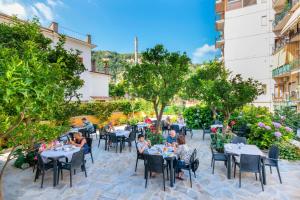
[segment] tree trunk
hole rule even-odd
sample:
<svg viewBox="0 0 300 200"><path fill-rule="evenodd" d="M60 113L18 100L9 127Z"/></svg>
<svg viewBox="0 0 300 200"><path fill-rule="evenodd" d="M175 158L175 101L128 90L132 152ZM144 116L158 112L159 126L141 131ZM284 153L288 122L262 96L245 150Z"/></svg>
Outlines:
<svg viewBox="0 0 300 200"><path fill-rule="evenodd" d="M157 121L156 126L156 133L160 133L159 132L161 128L161 121L163 113L163 111L165 107L164 105L161 105L160 111L159 109L159 105L154 102L153 103L153 104L156 116Z"/></svg>
<svg viewBox="0 0 300 200"><path fill-rule="evenodd" d="M13 147L10 152L0 172L0 200L4 200L2 184L3 182L4 171L7 166L7 165L11 159L11 157L16 147Z"/></svg>

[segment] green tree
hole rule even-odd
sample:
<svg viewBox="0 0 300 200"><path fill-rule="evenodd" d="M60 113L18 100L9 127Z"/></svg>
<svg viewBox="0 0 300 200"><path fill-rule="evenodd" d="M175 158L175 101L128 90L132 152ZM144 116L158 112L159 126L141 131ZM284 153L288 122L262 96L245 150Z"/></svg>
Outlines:
<svg viewBox="0 0 300 200"><path fill-rule="evenodd" d="M126 92L125 91L125 86L123 82L119 82L121 83L115 83L117 84L111 83L109 85L109 96L113 98L120 98L124 97Z"/></svg>
<svg viewBox="0 0 300 200"><path fill-rule="evenodd" d="M250 78L244 81L240 74L230 77L230 72L225 69L222 63L215 61L211 61L203 65L197 70L195 74L191 75L187 82L187 94L189 97L197 99L205 102L211 108L214 113L218 110L223 114L224 118L224 125L227 125L229 119L231 115L235 110L235 109L243 107L245 105L254 101L261 92L260 83Z"/></svg>
<svg viewBox="0 0 300 200"><path fill-rule="evenodd" d="M64 42L63 37L57 45L51 48L51 40L47 38L41 33L39 24L36 19L28 23L20 22L15 19L11 24L0 23L0 97L0 137L5 146L11 149L6 161L3 166L0 173L0 189L5 168L12 157L14 150L19 147L23 149L30 149L35 141L36 142L43 138L50 140L55 138L65 130L65 126L59 126L69 117L60 111L64 110L68 104L68 100L74 97L78 97L76 90L80 88L83 83L80 79L79 75L84 69L83 65L77 61L79 52L66 51L62 49ZM41 120L48 120L47 123L41 124ZM0 198L2 200L2 191L1 189Z"/></svg>
<svg viewBox="0 0 300 200"><path fill-rule="evenodd" d="M177 52L169 52L161 45L157 45L153 48L149 49L142 53L142 60L140 64L129 66L126 67L126 71L124 75L125 80L131 89L130 92L134 97L139 97L144 99L152 103L154 108L157 120L157 131L159 130L160 124L164 109L171 101L174 97L184 85L185 78L188 72L190 60L185 53L181 54Z"/></svg>

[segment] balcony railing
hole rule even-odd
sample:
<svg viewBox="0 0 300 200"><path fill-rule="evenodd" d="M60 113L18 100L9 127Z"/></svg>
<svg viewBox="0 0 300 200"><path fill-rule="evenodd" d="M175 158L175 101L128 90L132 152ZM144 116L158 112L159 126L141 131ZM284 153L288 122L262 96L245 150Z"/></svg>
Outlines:
<svg viewBox="0 0 300 200"><path fill-rule="evenodd" d="M224 44L224 39L223 35L219 35L220 36L217 36L215 41L216 41L215 43L216 45L215 44L216 48L222 48Z"/></svg>
<svg viewBox="0 0 300 200"><path fill-rule="evenodd" d="M300 69L300 59L296 59L294 60L290 63L291 67L291 71L292 70Z"/></svg>
<svg viewBox="0 0 300 200"><path fill-rule="evenodd" d="M217 13L221 13L225 11L225 4L223 0L217 0L215 5L215 9Z"/></svg>
<svg viewBox="0 0 300 200"><path fill-rule="evenodd" d="M278 25L281 20L288 14L292 7L292 4L291 3L287 3L283 10L283 11L278 14L275 15L275 18L273 22L273 28Z"/></svg>
<svg viewBox="0 0 300 200"><path fill-rule="evenodd" d="M280 76L286 73L289 73L291 70L291 66L290 64L286 64L286 65L281 66L273 70L272 71L272 77L275 77Z"/></svg>

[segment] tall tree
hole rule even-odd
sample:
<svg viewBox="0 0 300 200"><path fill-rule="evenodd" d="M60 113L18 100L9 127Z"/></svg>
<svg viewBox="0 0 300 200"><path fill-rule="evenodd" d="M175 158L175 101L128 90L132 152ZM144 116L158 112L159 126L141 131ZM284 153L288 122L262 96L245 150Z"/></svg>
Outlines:
<svg viewBox="0 0 300 200"><path fill-rule="evenodd" d="M222 63L217 61L211 61L204 64L187 80L186 89L187 96L191 98L197 99L206 103L211 108L214 113L218 110L223 113L224 119L224 123L226 124L234 110L254 101L261 92L260 83L250 78L245 80L244 81L240 74L230 77L230 72L226 70Z"/></svg>
<svg viewBox="0 0 300 200"><path fill-rule="evenodd" d="M142 98L152 103L154 108L157 120L157 131L159 130L162 117L164 109L170 102L174 97L182 88L189 69L189 64L190 60L185 53L181 54L177 52L169 52L161 45L157 45L153 48L149 49L142 53L141 64L131 65L126 66L126 71L124 75L126 81L131 89L130 92L133 96Z"/></svg>
<svg viewBox="0 0 300 200"><path fill-rule="evenodd" d="M15 149L19 147L26 149L30 148L33 143L44 137L50 140L58 136L65 127L57 125L62 125L62 121L66 121L68 116L61 117L62 111L68 104L68 99L78 96L76 91L82 86L83 82L79 77L80 73L84 71L84 66L79 61L78 56L79 52L67 51L62 48L64 41L62 37L59 43L52 48L51 45L51 40L47 38L41 33L39 24L37 20L30 22L20 22L16 19L10 24L0 23L0 105L0 138L5 144L11 150L0 172L0 188L2 189L2 180L5 168L10 160ZM41 124L40 121L45 119L52 123L46 124ZM1 189L0 191L0 199L4 198Z"/></svg>

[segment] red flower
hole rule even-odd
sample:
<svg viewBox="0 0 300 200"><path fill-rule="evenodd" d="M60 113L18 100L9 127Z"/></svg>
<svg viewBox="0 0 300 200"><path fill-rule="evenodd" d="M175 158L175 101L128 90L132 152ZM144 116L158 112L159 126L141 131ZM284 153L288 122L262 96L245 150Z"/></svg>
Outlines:
<svg viewBox="0 0 300 200"><path fill-rule="evenodd" d="M235 122L234 120L230 122L230 126L234 126L236 124L236 120Z"/></svg>
<svg viewBox="0 0 300 200"><path fill-rule="evenodd" d="M215 128L211 128L211 132L213 133L217 133L217 128L213 127Z"/></svg>

